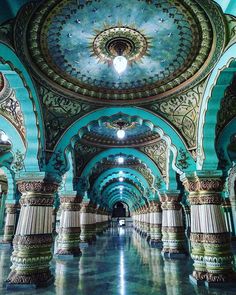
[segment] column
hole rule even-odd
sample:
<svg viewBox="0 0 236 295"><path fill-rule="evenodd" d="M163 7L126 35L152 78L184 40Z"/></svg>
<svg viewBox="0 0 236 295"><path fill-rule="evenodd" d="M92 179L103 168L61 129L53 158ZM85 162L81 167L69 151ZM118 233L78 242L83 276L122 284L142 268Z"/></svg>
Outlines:
<svg viewBox="0 0 236 295"><path fill-rule="evenodd" d="M147 241L151 240L150 239L150 206L146 207L145 222L145 229Z"/></svg>
<svg viewBox="0 0 236 295"><path fill-rule="evenodd" d="M169 192L164 194L161 198L163 214L162 221L162 233L163 249L163 253L165 257L174 258L184 258L186 254L185 245L184 247L185 239L183 221L182 211L182 207L180 203L180 197L179 193Z"/></svg>
<svg viewBox="0 0 236 295"><path fill-rule="evenodd" d="M68 255L73 257L82 255L79 244L80 242L80 234L81 230L80 225L80 211L82 198L77 196L75 191L70 193L64 193L62 197L60 197L61 207L61 211L60 224L58 240L57 253L62 259L64 255Z"/></svg>
<svg viewBox="0 0 236 295"><path fill-rule="evenodd" d="M50 285L54 280L49 268L49 262L51 261L52 257L51 249L53 240L52 235L52 217L53 195L58 187L58 183L50 183L43 180L22 180L18 182L18 189L22 194L20 202L21 208L17 227L13 242L14 251L11 258L12 264L11 271L8 277L6 285L8 289L12 288L16 288L22 285L27 285L31 287L40 287Z"/></svg>
<svg viewBox="0 0 236 295"><path fill-rule="evenodd" d="M95 224L94 223L93 213L92 213L90 204L88 199L88 201L84 201L81 203L80 218L81 232L80 236L81 242L88 243L92 243L93 240L94 242L94 228Z"/></svg>
<svg viewBox="0 0 236 295"><path fill-rule="evenodd" d="M6 243L10 244L12 243L16 225L17 215L17 208L20 207L16 204L5 204L6 208L6 216L4 230L4 234L3 238L2 243Z"/></svg>
<svg viewBox="0 0 236 295"><path fill-rule="evenodd" d="M92 237L92 241L96 241L96 207L98 207L94 204L90 202L88 207L91 225L90 226L90 236Z"/></svg>
<svg viewBox="0 0 236 295"><path fill-rule="evenodd" d="M160 202L156 201L152 201L150 204L150 244L154 246L158 246L162 245L162 233L161 229L162 223L162 213L161 206Z"/></svg>
<svg viewBox="0 0 236 295"><path fill-rule="evenodd" d="M57 216L58 208L53 208L52 215L52 229L53 233L56 233L56 228Z"/></svg>
<svg viewBox="0 0 236 295"><path fill-rule="evenodd" d="M205 286L214 286L226 282L230 282L234 279L233 266L233 257L230 246L230 235L226 227L224 215L222 207L222 199L221 195L224 183L220 171L203 171L199 172L196 172L182 178L184 184L189 193L189 198L191 206L191 231L192 253L192 257L194 261L194 270L191 278L193 282L197 284L206 281Z"/></svg>

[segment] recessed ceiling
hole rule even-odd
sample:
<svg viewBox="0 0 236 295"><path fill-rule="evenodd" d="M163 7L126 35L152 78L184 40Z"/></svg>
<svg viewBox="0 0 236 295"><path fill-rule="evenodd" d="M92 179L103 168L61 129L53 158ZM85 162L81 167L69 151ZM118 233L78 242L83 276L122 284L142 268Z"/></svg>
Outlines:
<svg viewBox="0 0 236 295"><path fill-rule="evenodd" d="M143 101L148 101L159 98L169 91L177 91L181 85L185 86L196 79L201 79L211 70L207 67L214 57L210 55L213 45L213 23L205 12L215 7L211 2L203 0L200 6L195 0L169 1L146 1L130 0L126 2L119 0L113 1L107 0L95 1L53 0L47 1L40 5L32 17L28 29L28 45L30 55L35 65L35 69L48 78L48 83L56 84L75 97L99 102L104 101L108 102L121 101L127 104L130 100ZM128 68L120 77L115 71L111 63L114 53L114 44L117 39L121 40L127 45ZM215 17L214 22L221 24L222 19L217 19L218 15L214 13Z"/></svg>
<svg viewBox="0 0 236 295"><path fill-rule="evenodd" d="M150 122L146 122L134 116L130 116L126 114L119 113L112 116L100 118L100 120L91 122L88 127L84 130L82 138L82 142L88 144L88 143L97 146L107 147L134 146L140 146L155 142L161 139L160 138L159 134L153 130L152 126L150 126ZM119 126L123 126L122 129L125 130L125 136L122 140L117 137L117 131L119 130Z"/></svg>

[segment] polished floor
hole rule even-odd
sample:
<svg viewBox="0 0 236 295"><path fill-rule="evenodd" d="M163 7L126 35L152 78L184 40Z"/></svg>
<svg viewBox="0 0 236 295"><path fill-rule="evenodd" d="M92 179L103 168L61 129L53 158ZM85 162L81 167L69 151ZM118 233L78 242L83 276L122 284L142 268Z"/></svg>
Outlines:
<svg viewBox="0 0 236 295"><path fill-rule="evenodd" d="M4 283L9 272L10 262L10 250L0 249L0 294L11 294L24 295L28 294L63 295L74 295L78 294L89 295L160 295L176 295L213 294L215 295L222 294L236 295L236 290L208 290L204 288L195 287L190 284L188 277L192 270L190 259L180 260L164 260L159 249L149 247L145 240L141 238L138 234L131 229L115 228L98 237L96 244L83 249L83 254L81 258L72 260L64 261L54 259L52 262L52 270L55 275L55 284L49 287L42 289L22 291L6 291L4 287Z"/></svg>

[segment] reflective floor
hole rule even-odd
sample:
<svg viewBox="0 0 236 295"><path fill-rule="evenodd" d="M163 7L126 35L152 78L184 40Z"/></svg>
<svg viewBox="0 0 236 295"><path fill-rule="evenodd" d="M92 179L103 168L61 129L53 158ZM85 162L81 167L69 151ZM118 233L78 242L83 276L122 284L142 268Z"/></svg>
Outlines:
<svg viewBox="0 0 236 295"><path fill-rule="evenodd" d="M236 290L212 290L210 291L203 287L195 287L190 284L188 277L192 270L190 259L180 260L164 260L159 249L149 247L145 240L141 238L138 234L131 229L126 229L120 228L111 230L106 233L97 240L96 244L83 249L83 256L79 259L65 261L61 261L54 259L52 262L52 270L55 275L55 284L49 287L42 289L12 292L4 290L4 283L9 272L10 262L10 250L0 249L0 294L43 294L50 295L52 294L65 295L87 294L92 295L141 295L161 294L175 295L184 294L188 295L197 294L236 294Z"/></svg>

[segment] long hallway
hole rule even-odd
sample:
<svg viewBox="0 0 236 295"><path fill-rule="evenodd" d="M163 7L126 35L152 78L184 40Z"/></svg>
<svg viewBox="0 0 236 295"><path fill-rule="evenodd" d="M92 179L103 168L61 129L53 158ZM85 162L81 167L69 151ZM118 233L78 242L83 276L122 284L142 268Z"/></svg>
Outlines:
<svg viewBox="0 0 236 295"><path fill-rule="evenodd" d="M101 295L105 294L124 295L164 295L215 294L213 295L223 294L227 295L236 294L236 289L232 290L209 290L191 285L188 277L192 270L192 264L189 257L183 260L177 260L163 259L160 249L150 247L145 240L135 231L131 228L114 228L109 230L98 238L94 245L90 245L83 249L83 255L76 259L60 260L54 258L51 263L52 271L55 277L55 282L50 287L43 289L15 291L5 290L4 284L9 272L11 251L6 249L0 249L0 294L23 295L31 294L58 295L74 295L78 294L89 295Z"/></svg>

